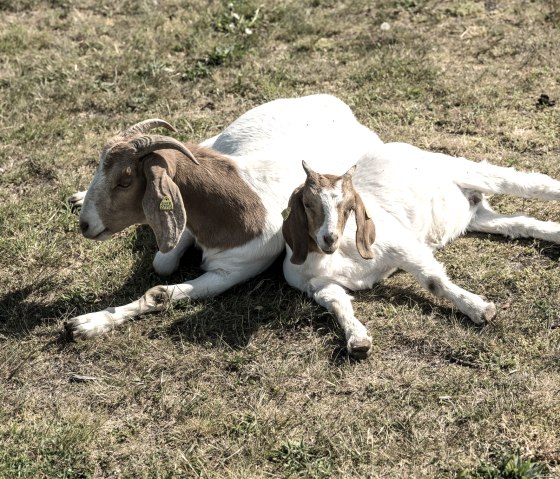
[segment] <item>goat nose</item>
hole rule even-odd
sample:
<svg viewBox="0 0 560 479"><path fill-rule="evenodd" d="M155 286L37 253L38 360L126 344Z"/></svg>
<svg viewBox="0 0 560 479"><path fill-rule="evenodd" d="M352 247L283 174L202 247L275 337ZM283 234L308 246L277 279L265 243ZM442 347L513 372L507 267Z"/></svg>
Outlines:
<svg viewBox="0 0 560 479"><path fill-rule="evenodd" d="M336 233L332 233L330 234L325 234L323 237L324 242L329 246L331 246L338 240L338 236Z"/></svg>
<svg viewBox="0 0 560 479"><path fill-rule="evenodd" d="M89 223L86 221L84 221L80 220L79 224L82 234L84 234L88 231L89 227Z"/></svg>

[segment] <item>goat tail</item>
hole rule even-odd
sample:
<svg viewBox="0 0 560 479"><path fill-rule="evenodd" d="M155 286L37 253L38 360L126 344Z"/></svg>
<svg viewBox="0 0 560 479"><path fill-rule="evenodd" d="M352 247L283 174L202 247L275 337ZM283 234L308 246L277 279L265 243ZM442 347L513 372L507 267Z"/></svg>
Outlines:
<svg viewBox="0 0 560 479"><path fill-rule="evenodd" d="M526 198L533 198L545 200L560 200L560 182L547 175L534 172L520 172L512 168L496 166L484 161L478 163L461 158L456 158L451 169L452 179L461 188L479 191L483 193L506 194Z"/></svg>

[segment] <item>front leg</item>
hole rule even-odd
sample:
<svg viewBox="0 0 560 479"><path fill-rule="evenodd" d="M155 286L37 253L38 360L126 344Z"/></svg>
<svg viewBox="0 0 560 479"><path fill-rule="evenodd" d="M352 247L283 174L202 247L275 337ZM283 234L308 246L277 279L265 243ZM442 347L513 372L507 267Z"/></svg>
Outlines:
<svg viewBox="0 0 560 479"><path fill-rule="evenodd" d="M182 234L178 244L170 251L166 253L157 252L153 261L153 267L156 273L161 276L168 276L174 273L178 269L180 261L184 253L194 242L194 238L186 228Z"/></svg>
<svg viewBox="0 0 560 479"><path fill-rule="evenodd" d="M72 318L65 323L65 328L71 339L87 339L110 331L130 319L145 313L163 310L169 303L189 298L198 298L215 296L252 276L251 267L246 270L231 272L219 269L207 272L194 280L179 284L169 285L159 285L148 290L141 298L126 305L117 307L111 307L101 311L86 314Z"/></svg>
<svg viewBox="0 0 560 479"><path fill-rule="evenodd" d="M363 359L370 355L371 349L372 341L365 327L355 316L351 302L352 298L340 285L332 283L327 283L319 286L312 286L310 291L315 301L333 314L344 331L347 347L349 354L359 359Z"/></svg>

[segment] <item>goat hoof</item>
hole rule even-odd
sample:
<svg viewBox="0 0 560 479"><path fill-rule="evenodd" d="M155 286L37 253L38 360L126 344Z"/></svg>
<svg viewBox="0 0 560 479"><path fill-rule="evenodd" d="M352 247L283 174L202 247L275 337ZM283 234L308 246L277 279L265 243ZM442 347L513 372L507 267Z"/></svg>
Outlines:
<svg viewBox="0 0 560 479"><path fill-rule="evenodd" d="M77 192L72 195L68 198L68 202L73 210L82 207L86 192L84 191L82 192Z"/></svg>
<svg viewBox="0 0 560 479"><path fill-rule="evenodd" d="M75 341L78 340L87 339L104 333L110 330L112 322L108 313L101 311L100 312L87 314L75 317L70 319L63 324L68 338Z"/></svg>
<svg viewBox="0 0 560 479"><path fill-rule="evenodd" d="M477 317L472 319L474 323L481 326L489 322L495 318L497 312L496 307L494 303L487 303L487 305L483 312Z"/></svg>
<svg viewBox="0 0 560 479"><path fill-rule="evenodd" d="M357 359L365 359L369 356L371 352L371 348L372 344L371 339L367 338L363 338L361 339L351 339L348 344L348 351L351 356Z"/></svg>
<svg viewBox="0 0 560 479"><path fill-rule="evenodd" d="M483 314L483 318L486 322L490 321L496 317L497 312L495 304L491 302L492 303L489 303L485 310Z"/></svg>

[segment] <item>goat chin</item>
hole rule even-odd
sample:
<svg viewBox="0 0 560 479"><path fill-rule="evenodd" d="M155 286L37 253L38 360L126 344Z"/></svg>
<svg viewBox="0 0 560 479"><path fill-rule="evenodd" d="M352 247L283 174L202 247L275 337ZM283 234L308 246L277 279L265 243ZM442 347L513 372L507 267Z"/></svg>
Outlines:
<svg viewBox="0 0 560 479"><path fill-rule="evenodd" d="M105 230L93 237L89 238L97 241L105 241L109 239L113 236L113 234L107 230Z"/></svg>

